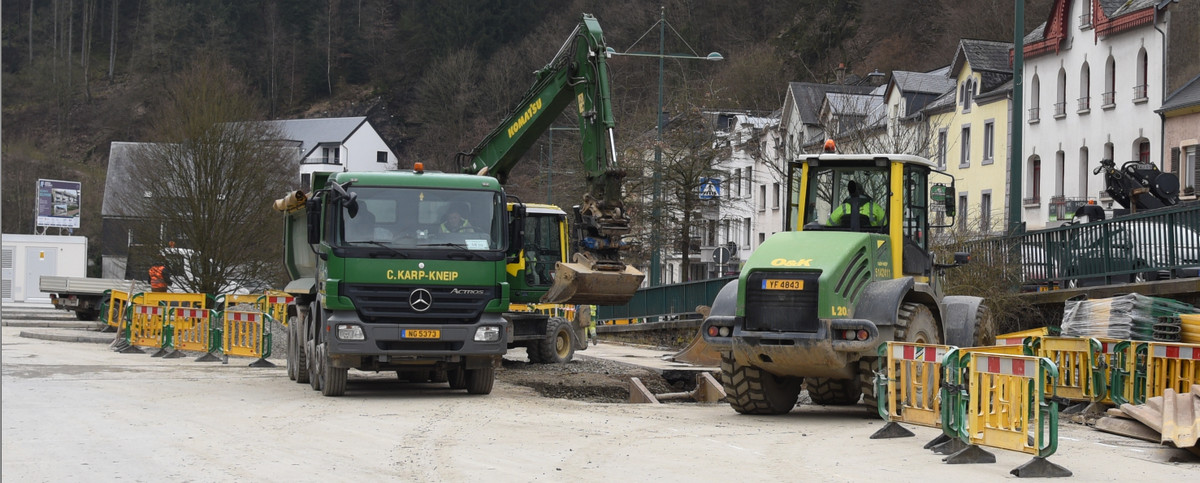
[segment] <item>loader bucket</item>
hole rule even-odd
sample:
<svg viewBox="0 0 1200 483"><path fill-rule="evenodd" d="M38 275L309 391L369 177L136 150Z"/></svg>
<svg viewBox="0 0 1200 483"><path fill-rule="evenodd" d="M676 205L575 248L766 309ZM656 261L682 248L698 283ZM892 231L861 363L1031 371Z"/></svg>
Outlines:
<svg viewBox="0 0 1200 483"><path fill-rule="evenodd" d="M704 338L702 332L698 332L691 343L683 350L673 355L670 359L676 362L681 362L701 366L706 366L719 367L721 362L721 354L709 344Z"/></svg>
<svg viewBox="0 0 1200 483"><path fill-rule="evenodd" d="M624 305L632 298L646 276L631 266L625 266L624 270L618 271L595 270L582 263L560 263L556 263L554 283L542 299L542 303L592 305Z"/></svg>

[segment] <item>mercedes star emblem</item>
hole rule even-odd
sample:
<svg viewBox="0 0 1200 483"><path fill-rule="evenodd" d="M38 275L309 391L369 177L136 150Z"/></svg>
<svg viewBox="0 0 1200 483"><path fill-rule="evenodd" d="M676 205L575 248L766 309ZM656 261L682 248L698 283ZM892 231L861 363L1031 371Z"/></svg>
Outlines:
<svg viewBox="0 0 1200 483"><path fill-rule="evenodd" d="M423 312L429 309L432 303L432 295L428 290L421 288L412 291L409 298L410 305L414 311Z"/></svg>

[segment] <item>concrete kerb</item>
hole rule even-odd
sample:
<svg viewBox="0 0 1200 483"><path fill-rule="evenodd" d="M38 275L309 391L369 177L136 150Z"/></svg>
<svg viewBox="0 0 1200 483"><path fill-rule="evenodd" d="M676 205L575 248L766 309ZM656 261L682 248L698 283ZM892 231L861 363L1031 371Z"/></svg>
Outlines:
<svg viewBox="0 0 1200 483"><path fill-rule="evenodd" d="M113 335L101 335L102 333L95 331L87 331L75 329L48 329L44 330L23 330L19 332L18 337L63 342L94 343L100 343L105 344L113 342Z"/></svg>

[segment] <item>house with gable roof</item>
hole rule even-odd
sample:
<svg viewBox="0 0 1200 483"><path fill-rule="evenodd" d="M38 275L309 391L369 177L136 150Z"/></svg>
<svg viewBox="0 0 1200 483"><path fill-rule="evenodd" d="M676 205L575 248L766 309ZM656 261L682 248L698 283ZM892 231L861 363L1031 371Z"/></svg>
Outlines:
<svg viewBox="0 0 1200 483"><path fill-rule="evenodd" d="M365 117L354 117L281 120L265 122L276 127L283 135L282 143L296 150L299 163L300 186L308 187L312 172L368 171L381 171L397 169L397 158L378 133Z"/></svg>
<svg viewBox="0 0 1200 483"><path fill-rule="evenodd" d="M922 110L931 103L955 88L955 82L946 75L950 67L944 67L928 72L894 71L885 88L884 99L887 115L887 137L882 140L884 146L879 151L931 157L929 124Z"/></svg>

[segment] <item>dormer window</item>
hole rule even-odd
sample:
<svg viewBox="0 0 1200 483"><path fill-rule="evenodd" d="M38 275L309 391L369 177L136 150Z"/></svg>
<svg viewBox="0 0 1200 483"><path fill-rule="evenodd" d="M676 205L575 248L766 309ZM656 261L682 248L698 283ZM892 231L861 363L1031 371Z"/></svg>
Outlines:
<svg viewBox="0 0 1200 483"><path fill-rule="evenodd" d="M970 112L975 93L976 84L973 78L969 78L963 82L960 89L960 99L962 108L962 112Z"/></svg>

